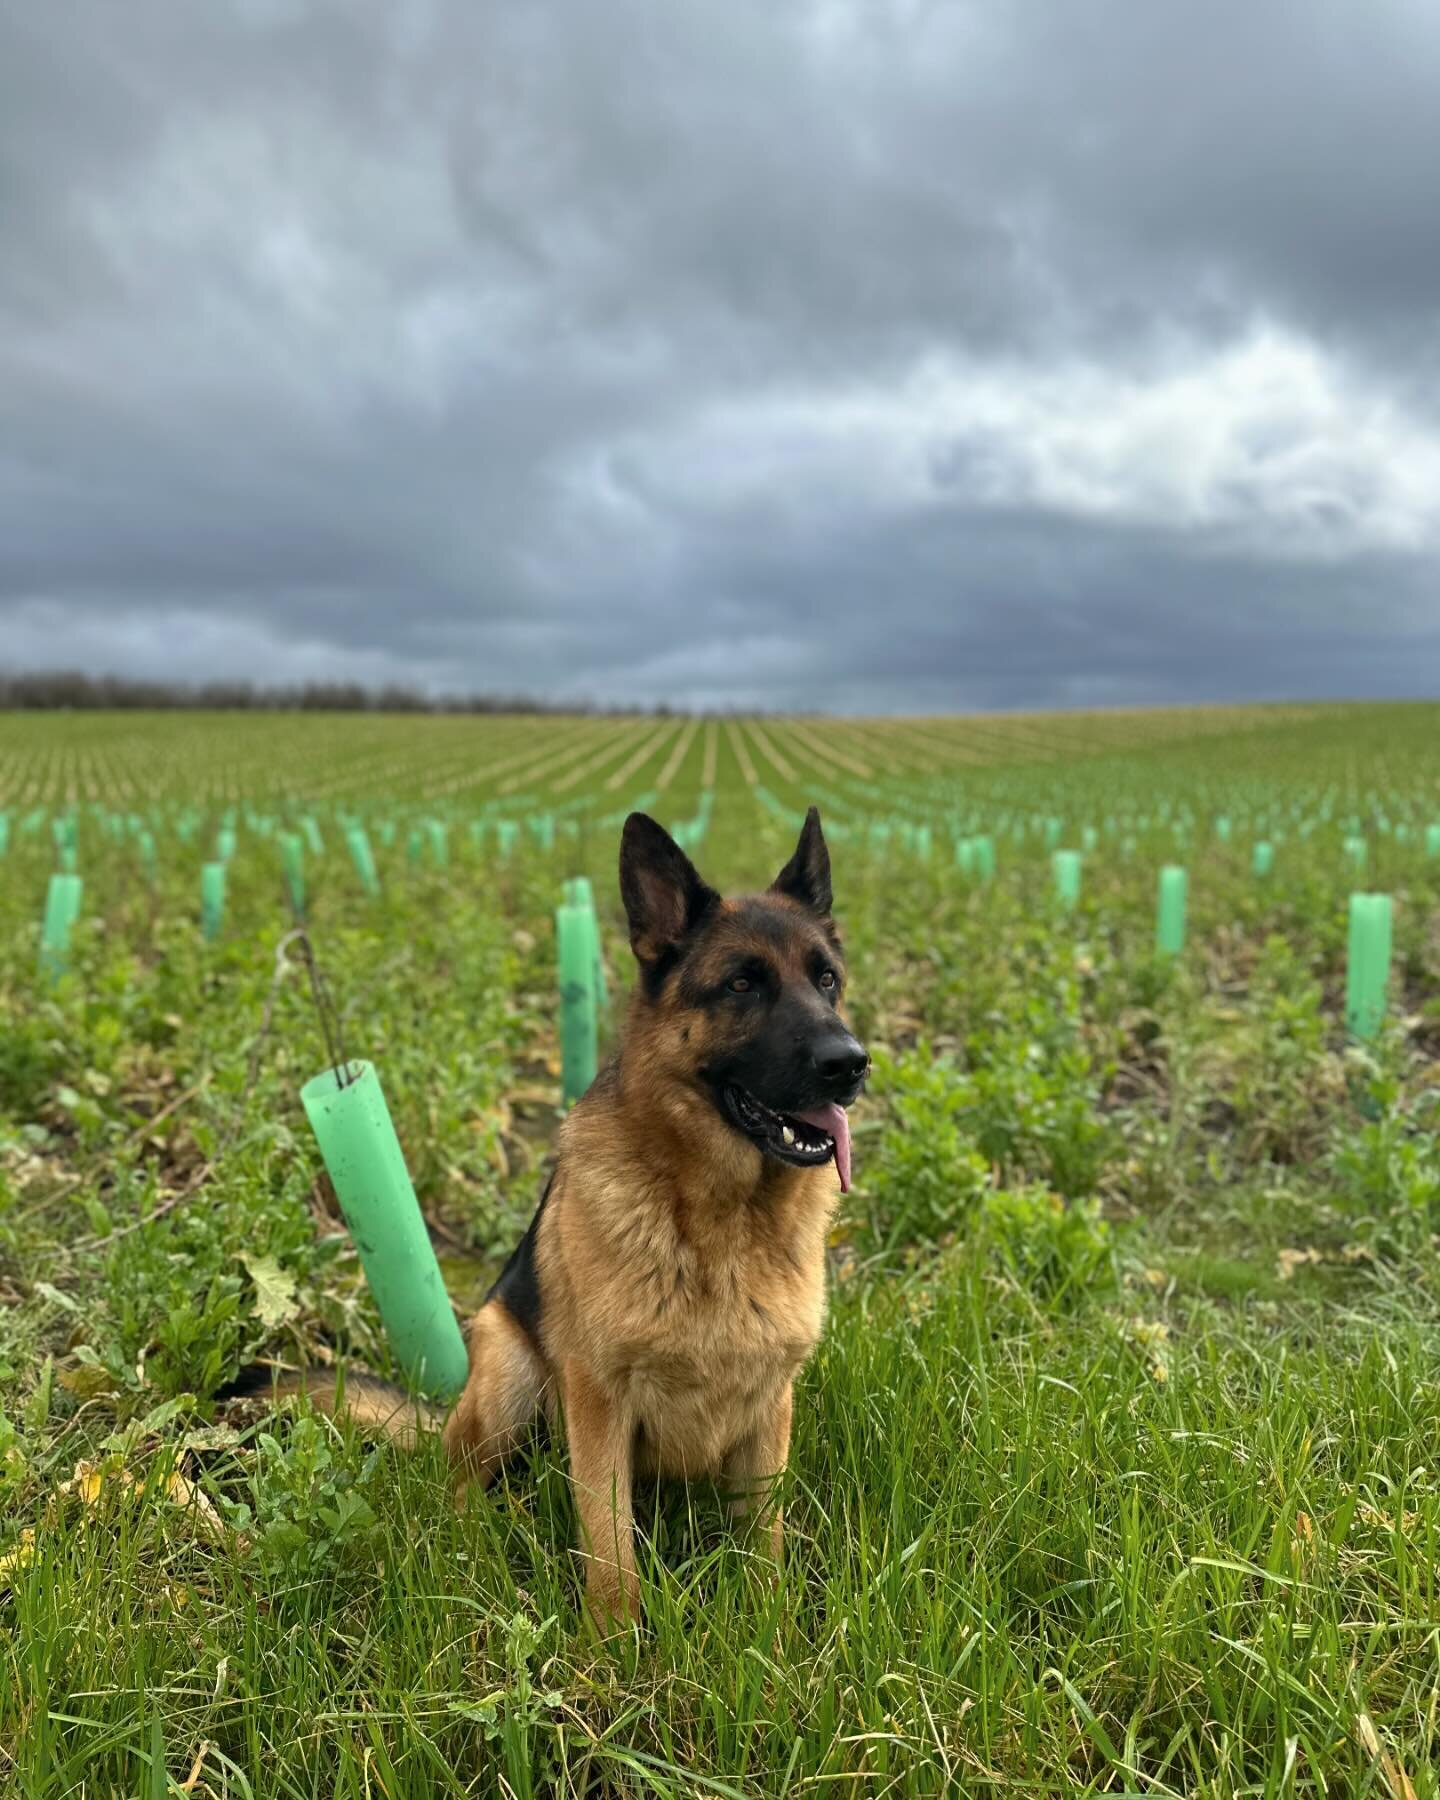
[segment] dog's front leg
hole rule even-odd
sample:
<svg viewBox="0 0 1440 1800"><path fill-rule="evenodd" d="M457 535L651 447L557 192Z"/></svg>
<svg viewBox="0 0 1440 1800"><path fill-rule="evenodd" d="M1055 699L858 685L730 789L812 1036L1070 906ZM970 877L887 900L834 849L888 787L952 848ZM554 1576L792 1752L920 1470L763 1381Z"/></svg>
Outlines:
<svg viewBox="0 0 1440 1800"><path fill-rule="evenodd" d="M729 1491L729 1507L733 1520L746 1522L752 1529L767 1525L769 1546L778 1563L783 1549L783 1525L781 1509L775 1490L788 1462L793 1406L793 1385L787 1381L771 1407L762 1414L751 1431L735 1446L725 1459L723 1474Z"/></svg>
<svg viewBox="0 0 1440 1800"><path fill-rule="evenodd" d="M601 1629L639 1617L639 1590L635 1559L632 1499L633 1423L615 1397L581 1365L572 1361L565 1368L562 1395L572 1483L580 1525L581 1549L587 1561L587 1606Z"/></svg>

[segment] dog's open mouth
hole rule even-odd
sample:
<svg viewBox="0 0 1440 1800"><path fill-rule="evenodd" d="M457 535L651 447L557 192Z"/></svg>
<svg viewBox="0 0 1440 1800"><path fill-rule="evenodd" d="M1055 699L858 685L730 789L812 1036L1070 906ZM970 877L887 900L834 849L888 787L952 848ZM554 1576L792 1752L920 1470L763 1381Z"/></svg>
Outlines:
<svg viewBox="0 0 1440 1800"><path fill-rule="evenodd" d="M724 1087L725 1102L737 1126L765 1152L798 1167L818 1166L834 1157L842 1192L849 1192L851 1163L849 1125L845 1110L833 1101L796 1113L781 1113L768 1108L748 1090L732 1084Z"/></svg>

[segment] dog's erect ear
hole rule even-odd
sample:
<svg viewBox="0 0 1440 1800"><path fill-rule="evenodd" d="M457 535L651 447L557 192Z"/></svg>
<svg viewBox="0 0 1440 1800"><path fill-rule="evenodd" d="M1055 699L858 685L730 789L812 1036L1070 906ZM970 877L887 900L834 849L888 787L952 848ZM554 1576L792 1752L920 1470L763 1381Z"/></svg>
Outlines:
<svg viewBox="0 0 1440 1800"><path fill-rule="evenodd" d="M821 917L829 917L833 900L829 854L821 827L818 808L812 805L808 811L795 852L772 884L772 890L796 900Z"/></svg>
<svg viewBox="0 0 1440 1800"><path fill-rule="evenodd" d="M636 812L627 818L622 835L619 865L621 895L629 923L631 947L640 963L653 966L675 949L721 897L700 878L692 863L667 832L648 815Z"/></svg>

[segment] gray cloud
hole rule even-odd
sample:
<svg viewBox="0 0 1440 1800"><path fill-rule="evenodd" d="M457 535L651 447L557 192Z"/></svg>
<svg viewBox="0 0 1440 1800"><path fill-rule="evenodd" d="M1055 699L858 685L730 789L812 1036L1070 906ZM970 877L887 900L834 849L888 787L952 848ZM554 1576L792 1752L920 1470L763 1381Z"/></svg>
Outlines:
<svg viewBox="0 0 1440 1800"><path fill-rule="evenodd" d="M0 0L0 662L199 677L350 678L646 700L922 709L1435 689L1440 673L1440 324L1430 171L1440 166L1440 16L1420 0L1277 0L1168 6L851 0L682 7L247 0L208 3Z"/></svg>

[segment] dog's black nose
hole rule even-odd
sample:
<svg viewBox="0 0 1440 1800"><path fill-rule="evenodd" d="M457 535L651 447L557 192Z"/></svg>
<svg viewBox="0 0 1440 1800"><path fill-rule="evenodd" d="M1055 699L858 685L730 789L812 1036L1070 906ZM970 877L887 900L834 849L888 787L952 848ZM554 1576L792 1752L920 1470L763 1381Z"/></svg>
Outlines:
<svg viewBox="0 0 1440 1800"><path fill-rule="evenodd" d="M816 1051L815 1058L817 1072L827 1085L840 1090L852 1088L863 1078L869 1067L868 1053L858 1042L849 1035Z"/></svg>

